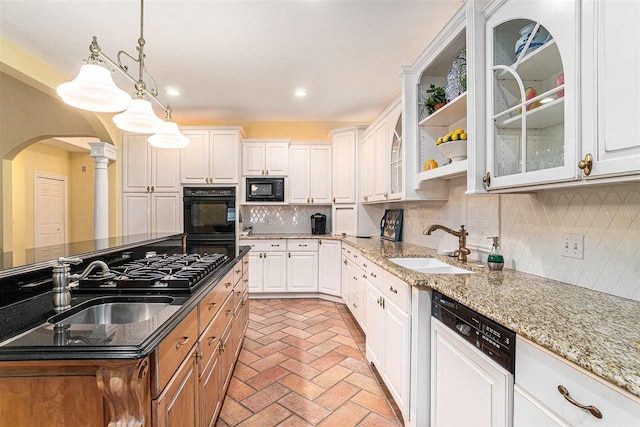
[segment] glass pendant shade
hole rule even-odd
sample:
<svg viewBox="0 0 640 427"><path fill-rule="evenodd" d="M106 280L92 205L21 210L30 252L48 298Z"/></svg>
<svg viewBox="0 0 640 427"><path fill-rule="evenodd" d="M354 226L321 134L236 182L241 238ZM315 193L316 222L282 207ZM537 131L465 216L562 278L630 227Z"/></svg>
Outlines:
<svg viewBox="0 0 640 427"><path fill-rule="evenodd" d="M149 143L153 146L159 148L171 148L176 149L185 148L191 141L181 133L176 123L168 121L164 121L161 125L157 133L148 138Z"/></svg>
<svg viewBox="0 0 640 427"><path fill-rule="evenodd" d="M108 69L96 64L85 64L81 68L77 76L74 80L62 84L57 87L57 92L64 102L76 108L96 112L117 112L125 110L131 102L131 96L116 86Z"/></svg>
<svg viewBox="0 0 640 427"><path fill-rule="evenodd" d="M149 101L137 98L132 100L127 110L114 116L113 120L117 127L122 130L135 133L152 134L158 131L158 130L162 124L162 120L156 116Z"/></svg>

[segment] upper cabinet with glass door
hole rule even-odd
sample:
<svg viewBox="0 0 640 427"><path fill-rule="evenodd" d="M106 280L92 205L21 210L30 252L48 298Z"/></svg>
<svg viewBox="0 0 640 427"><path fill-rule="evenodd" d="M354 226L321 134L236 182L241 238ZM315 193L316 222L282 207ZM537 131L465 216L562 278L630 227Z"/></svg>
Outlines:
<svg viewBox="0 0 640 427"><path fill-rule="evenodd" d="M578 115L576 53L578 26L577 2L549 0L530 2L510 0L503 4L487 21L487 51L486 62L489 68L487 75L487 173L483 181L488 190L574 180L578 178L576 167L578 136Z"/></svg>
<svg viewBox="0 0 640 427"><path fill-rule="evenodd" d="M394 199L402 197L403 187L403 160L402 131L402 114L401 112L394 127L393 131L391 143L389 185L390 198Z"/></svg>

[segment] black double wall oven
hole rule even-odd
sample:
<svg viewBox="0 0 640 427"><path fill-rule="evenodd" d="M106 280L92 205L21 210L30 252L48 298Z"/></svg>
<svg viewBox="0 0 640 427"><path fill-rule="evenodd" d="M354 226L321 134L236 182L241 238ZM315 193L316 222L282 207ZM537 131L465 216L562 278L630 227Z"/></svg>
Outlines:
<svg viewBox="0 0 640 427"><path fill-rule="evenodd" d="M203 254L221 253L233 257L236 251L236 189L232 187L200 188L195 187L185 187L183 191L184 217L184 232L188 234L187 241L187 252Z"/></svg>

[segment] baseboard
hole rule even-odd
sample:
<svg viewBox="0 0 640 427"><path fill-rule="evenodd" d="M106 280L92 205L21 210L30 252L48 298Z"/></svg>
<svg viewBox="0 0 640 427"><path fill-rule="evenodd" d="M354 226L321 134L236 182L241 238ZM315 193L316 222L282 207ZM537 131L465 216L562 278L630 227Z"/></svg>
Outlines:
<svg viewBox="0 0 640 427"><path fill-rule="evenodd" d="M270 293L253 293L249 292L249 299L309 299L309 298L326 300L337 303L346 304L341 297L320 293L313 293L315 292L307 293L278 292Z"/></svg>

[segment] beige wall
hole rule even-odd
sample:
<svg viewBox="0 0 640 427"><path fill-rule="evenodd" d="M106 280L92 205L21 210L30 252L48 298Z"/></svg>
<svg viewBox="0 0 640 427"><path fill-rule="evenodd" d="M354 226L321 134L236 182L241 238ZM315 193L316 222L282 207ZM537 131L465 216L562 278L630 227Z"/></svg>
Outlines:
<svg viewBox="0 0 640 427"><path fill-rule="evenodd" d="M18 252L24 249L34 247L35 237L34 233L35 225L34 197L35 193L35 173L39 172L67 177L67 211L68 215L67 234L70 242L93 239L93 159L86 153L71 153L61 149L49 146L45 143L36 143L19 153L13 160L12 177L12 207L13 251ZM82 165L86 166L87 172L81 172Z"/></svg>
<svg viewBox="0 0 640 427"><path fill-rule="evenodd" d="M216 122L212 123L187 117L177 120L180 126L204 126L227 125L242 126L245 132L247 138L289 138L295 141L330 141L329 131L348 126L358 125L363 123L339 122L252 122L248 121L224 122Z"/></svg>
<svg viewBox="0 0 640 427"><path fill-rule="evenodd" d="M111 115L85 112L71 108L58 99L55 89L59 84L74 77L63 75L48 65L16 47L5 39L0 38L0 160L0 175L2 179L0 198L0 234L2 238L0 251L10 251L13 238L11 234L12 202L11 192L13 175L11 159L24 148L34 142L52 137L79 136L92 136L119 146L120 142L119 133L111 120ZM109 166L109 227L110 235L117 235L119 200L119 167L116 163Z"/></svg>

